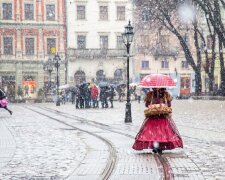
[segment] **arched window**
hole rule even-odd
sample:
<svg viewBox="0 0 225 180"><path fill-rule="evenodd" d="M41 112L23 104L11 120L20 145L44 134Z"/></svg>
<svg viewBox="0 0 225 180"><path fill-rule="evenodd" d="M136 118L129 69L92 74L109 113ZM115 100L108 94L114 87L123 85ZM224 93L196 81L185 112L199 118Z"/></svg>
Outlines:
<svg viewBox="0 0 225 180"><path fill-rule="evenodd" d="M116 83L119 83L123 81L123 74L122 69L117 69L114 73L114 79Z"/></svg>
<svg viewBox="0 0 225 180"><path fill-rule="evenodd" d="M76 85L82 84L82 83L86 82L86 76L84 72L79 70L79 71L76 72L74 76L74 81Z"/></svg>
<svg viewBox="0 0 225 180"><path fill-rule="evenodd" d="M100 82L105 81L105 72L102 70L98 70L96 73L96 78L97 82Z"/></svg>

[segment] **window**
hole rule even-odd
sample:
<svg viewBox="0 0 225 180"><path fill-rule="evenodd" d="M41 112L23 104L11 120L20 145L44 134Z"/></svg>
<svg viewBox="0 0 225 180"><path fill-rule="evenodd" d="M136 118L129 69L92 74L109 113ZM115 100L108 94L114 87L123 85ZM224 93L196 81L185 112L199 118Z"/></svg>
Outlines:
<svg viewBox="0 0 225 180"><path fill-rule="evenodd" d="M184 69L188 69L189 67L188 63L189 62L185 61L180 62L182 63L182 68Z"/></svg>
<svg viewBox="0 0 225 180"><path fill-rule="evenodd" d="M12 18L12 3L4 3L2 4L3 12L3 19L6 20L11 20Z"/></svg>
<svg viewBox="0 0 225 180"><path fill-rule="evenodd" d="M190 88L190 79L186 79L186 88Z"/></svg>
<svg viewBox="0 0 225 180"><path fill-rule="evenodd" d="M165 48L169 46L169 35L161 35L160 38L160 42L162 46L162 48Z"/></svg>
<svg viewBox="0 0 225 180"><path fill-rule="evenodd" d="M117 48L120 49L125 49L125 45L124 45L122 36L117 36Z"/></svg>
<svg viewBox="0 0 225 180"><path fill-rule="evenodd" d="M209 35L207 35L207 49L212 49L212 37Z"/></svg>
<svg viewBox="0 0 225 180"><path fill-rule="evenodd" d="M125 20L125 6L117 6L117 20Z"/></svg>
<svg viewBox="0 0 225 180"><path fill-rule="evenodd" d="M77 6L77 19L80 20L84 20L85 18L85 6Z"/></svg>
<svg viewBox="0 0 225 180"><path fill-rule="evenodd" d="M142 69L149 69L149 61L145 60L143 60L142 63Z"/></svg>
<svg viewBox="0 0 225 180"><path fill-rule="evenodd" d="M168 60L165 60L161 61L161 68L166 69L170 68L169 67L169 61Z"/></svg>
<svg viewBox="0 0 225 180"><path fill-rule="evenodd" d="M122 79L123 81L123 70L121 69L116 69L116 71L114 73L114 77L115 81L120 82Z"/></svg>
<svg viewBox="0 0 225 180"><path fill-rule="evenodd" d="M34 18L34 8L33 4L25 4L24 6L24 10L25 20L33 20Z"/></svg>
<svg viewBox="0 0 225 180"><path fill-rule="evenodd" d="M86 36L82 35L78 35L77 38L77 45L78 49L85 49L86 47Z"/></svg>
<svg viewBox="0 0 225 180"><path fill-rule="evenodd" d="M76 85L79 85L85 82L86 82L86 76L85 72L79 70L79 71L76 72L74 76L74 80Z"/></svg>
<svg viewBox="0 0 225 180"><path fill-rule="evenodd" d="M106 6L100 6L100 20L108 20L108 7Z"/></svg>
<svg viewBox="0 0 225 180"><path fill-rule="evenodd" d="M46 5L46 20L50 21L54 21L55 19L55 5L51 4L52 5Z"/></svg>
<svg viewBox="0 0 225 180"><path fill-rule="evenodd" d="M26 55L34 55L34 38L26 38L25 41L25 51Z"/></svg>
<svg viewBox="0 0 225 180"><path fill-rule="evenodd" d="M13 38L11 37L5 37L3 38L4 48L4 54L7 55L13 55Z"/></svg>
<svg viewBox="0 0 225 180"><path fill-rule="evenodd" d="M108 49L108 36L100 36L100 48L103 49Z"/></svg>
<svg viewBox="0 0 225 180"><path fill-rule="evenodd" d="M102 70L98 70L96 73L96 78L97 82L105 81L105 72Z"/></svg>
<svg viewBox="0 0 225 180"><path fill-rule="evenodd" d="M51 53L51 48L56 48L56 39L54 38L47 38L47 54L50 55Z"/></svg>
<svg viewBox="0 0 225 180"><path fill-rule="evenodd" d="M118 84L117 83L119 84L122 83L123 79L123 70L121 69L116 69L116 71L114 73L114 83Z"/></svg>
<svg viewBox="0 0 225 180"><path fill-rule="evenodd" d="M143 22L148 22L150 19L150 15L149 10L145 9L142 9L141 17Z"/></svg>

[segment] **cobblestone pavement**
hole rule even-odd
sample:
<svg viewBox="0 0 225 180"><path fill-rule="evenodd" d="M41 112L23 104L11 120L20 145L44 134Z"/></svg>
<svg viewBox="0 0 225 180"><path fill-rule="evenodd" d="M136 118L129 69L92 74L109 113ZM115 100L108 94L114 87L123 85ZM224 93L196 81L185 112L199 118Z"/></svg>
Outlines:
<svg viewBox="0 0 225 180"><path fill-rule="evenodd" d="M196 100L190 99L188 100L174 100L172 105L173 107L173 118L184 141L184 148L170 151L164 151L167 158L172 167L172 170L176 179L185 179L185 177L192 179L224 179L225 175L225 169L224 165L225 159L225 117L224 119L225 111L225 101L216 101ZM145 107L144 107L143 103L139 104L136 102L132 102L132 124L124 124L125 108L125 103L120 103L116 102L114 109L90 109L86 110L80 109L76 109L70 104L66 104L64 108L59 108L52 104L51 108L57 109L78 116L103 123L105 123L115 128L123 128L135 136L139 129L143 121L144 117L143 111ZM129 150L133 153L139 153L130 149ZM47 105L45 106L49 107L51 106Z"/></svg>
<svg viewBox="0 0 225 180"><path fill-rule="evenodd" d="M105 153L106 148L100 141L94 146L93 138L77 131L73 131L62 125L51 121L46 117L27 111L24 111L23 105L10 105L15 113L10 117L7 112L1 111L0 116L0 179L27 179L31 178L35 179L63 179L68 178L72 180L77 174L89 174L82 168L81 163L86 161L89 156L89 161L100 152L100 156L106 157L108 153ZM223 117L225 113L225 101L216 101L174 100L173 105L173 118L179 130L184 142L184 148L170 151L165 151L163 156L167 158L171 166L175 179L224 179L225 175L225 169L224 165L225 159L225 118ZM115 101L115 108L110 109L77 109L70 103L57 107L51 103L30 105L33 107L46 107L98 122L107 124L113 129L117 129L135 136L139 129L144 118L143 112L144 106L136 102L132 102L132 112L133 122L130 124L124 124L125 106L125 102L121 103ZM148 150L139 152L132 150L132 146L133 140L126 140L106 132L105 137L110 139L114 142L118 142L116 146L120 160L117 164L115 170L111 179L149 179L146 175L154 173L154 161L150 155ZM97 168L92 163L92 171L96 171ZM91 175L89 179L95 179Z"/></svg>
<svg viewBox="0 0 225 180"><path fill-rule="evenodd" d="M85 144L77 133L76 131L66 131L64 126L50 121L46 118L37 114L33 114L29 111L24 111L25 109L18 106L11 106L14 111L13 117L8 116L3 112L1 112L1 117L0 122L8 128L8 131L3 132L1 127L1 136L0 140L1 144L0 149L0 161L4 160L2 156L2 148L4 151L4 144L2 144L2 137L10 137L7 133L11 132L13 139L8 139L7 143L7 147L15 142L17 147L13 146L13 156L10 154L7 159L8 163L7 165L1 166L0 175L0 180L17 179L25 179L23 180L32 179L62 179L72 173L75 167L79 165L80 161L84 158L87 148Z"/></svg>

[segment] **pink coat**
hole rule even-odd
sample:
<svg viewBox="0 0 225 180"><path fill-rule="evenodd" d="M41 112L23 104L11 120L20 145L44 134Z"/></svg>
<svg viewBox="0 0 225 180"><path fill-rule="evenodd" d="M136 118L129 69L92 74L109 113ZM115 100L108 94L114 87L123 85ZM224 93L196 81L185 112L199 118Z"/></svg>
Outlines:
<svg viewBox="0 0 225 180"><path fill-rule="evenodd" d="M8 103L9 102L5 99L1 99L3 100L0 100L0 107L4 107L2 108L7 107Z"/></svg>

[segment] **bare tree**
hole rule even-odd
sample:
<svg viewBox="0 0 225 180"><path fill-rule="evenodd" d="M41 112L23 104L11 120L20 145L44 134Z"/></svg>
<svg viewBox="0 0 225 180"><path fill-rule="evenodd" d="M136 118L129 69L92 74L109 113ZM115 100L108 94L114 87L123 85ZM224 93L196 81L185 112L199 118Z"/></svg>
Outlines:
<svg viewBox="0 0 225 180"><path fill-rule="evenodd" d="M225 9L225 0L190 0L198 14L200 14L201 20L205 19L211 41L211 52L207 50L206 45L206 40L207 36L199 23L199 19L195 16L194 20L191 24L185 25L181 22L178 15L178 10L180 5L187 2L187 0L134 0L135 5L140 12L144 10L148 17L148 26L153 29L157 29L162 28L166 29L176 36L183 50L185 57L187 61L195 72L195 80L196 84L195 89L196 94L200 94L202 90L201 72L202 64L202 55L204 54L205 61L203 67L205 71L209 78L209 91L213 93L214 87L214 75L216 55L218 51L218 56L220 60L221 88L221 92L225 95L225 71L224 64L223 49L225 46L225 28L221 16L221 8ZM195 53L190 49L182 35L183 30L186 25L189 28L193 34L195 50ZM143 16L142 12L139 16ZM218 47L216 42L218 39Z"/></svg>
<svg viewBox="0 0 225 180"><path fill-rule="evenodd" d="M219 48L218 51L220 61L220 65L221 83L221 89L222 95L225 95L225 76L224 59L222 54L221 54L223 51L223 47L225 47L225 29L224 25L222 21L221 14L221 4L225 9L225 4L224 0L203 0L205 1L199 0L193 0L193 4L194 3L205 13L208 25L208 27L212 26L216 34L217 35ZM210 75L209 77L212 76L212 69ZM214 66L210 67L214 69ZM213 56L215 55L213 54L212 54Z"/></svg>
<svg viewBox="0 0 225 180"><path fill-rule="evenodd" d="M195 91L197 95L201 93L202 91L201 70L201 65L202 61L200 52L199 51L199 46L198 39L199 39L197 31L197 23L193 23L192 27L189 29L193 29L194 31L195 44L197 52L197 60L195 61L193 52L190 49L183 36L182 37L183 29L186 27L180 21L178 17L178 9L180 4L185 2L182 0L159 0L161 1L155 0L134 0L137 10L138 8L140 13L142 11L140 10L145 10L148 14L148 23L149 23L151 27L158 28L158 29L162 27L165 29L169 30L178 40L183 50L185 57L187 61L195 72ZM142 16L142 14L139 15Z"/></svg>

